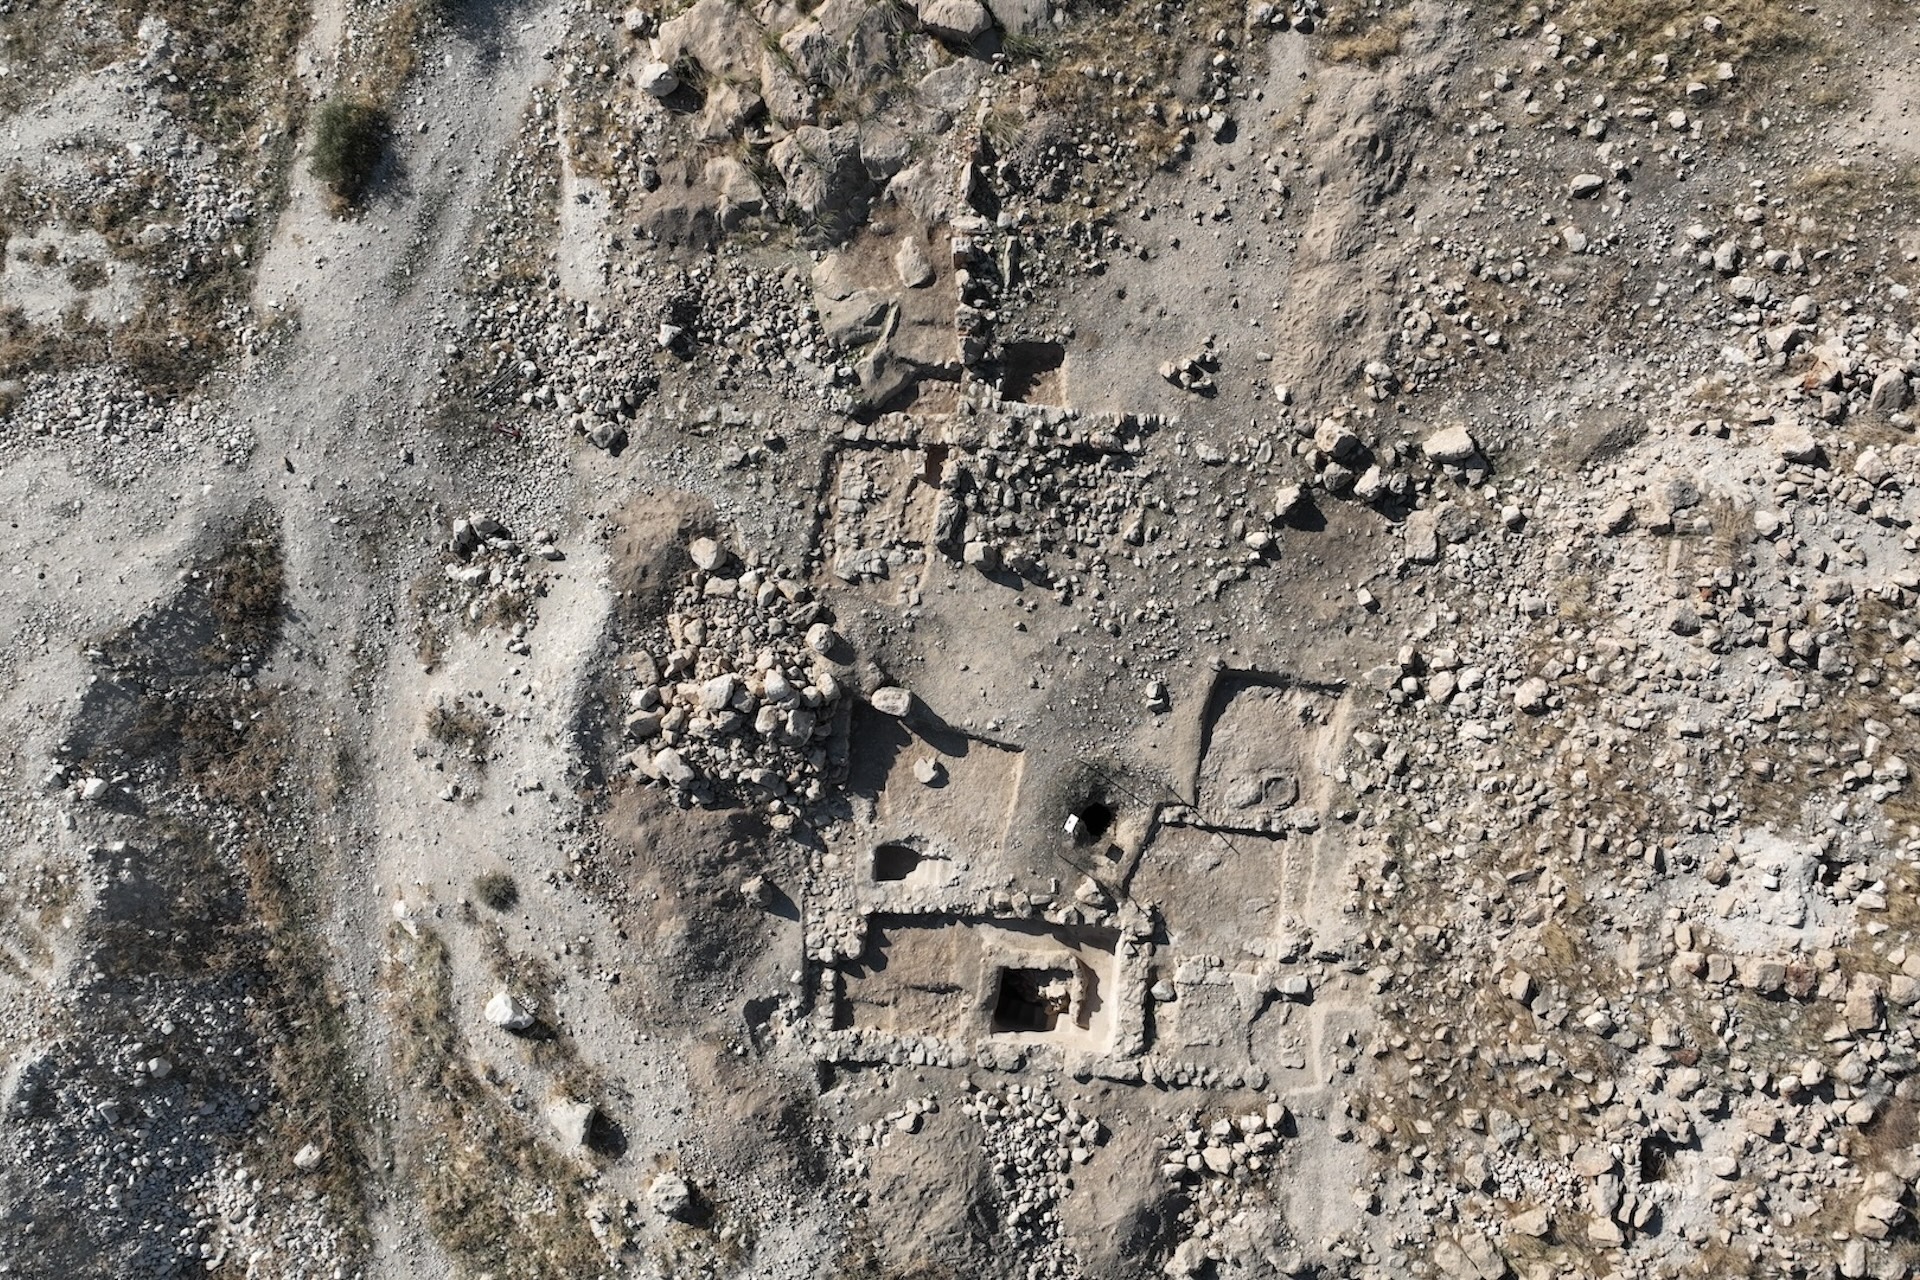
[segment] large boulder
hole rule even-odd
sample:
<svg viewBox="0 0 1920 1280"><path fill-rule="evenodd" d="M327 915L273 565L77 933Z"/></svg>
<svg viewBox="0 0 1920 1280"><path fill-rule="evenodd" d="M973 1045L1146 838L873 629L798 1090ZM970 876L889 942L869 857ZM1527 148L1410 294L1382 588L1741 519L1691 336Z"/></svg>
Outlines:
<svg viewBox="0 0 1920 1280"><path fill-rule="evenodd" d="M806 217L837 223L846 221L853 205L866 197L870 185L860 155L857 129L849 125L829 130L809 125L800 127L770 148L770 158L786 185L789 202Z"/></svg>
<svg viewBox="0 0 1920 1280"><path fill-rule="evenodd" d="M730 0L698 0L690 8L663 23L653 43L653 59L671 66L688 56L714 78L747 79L758 73L762 45L759 28L747 13Z"/></svg>
<svg viewBox="0 0 1920 1280"><path fill-rule="evenodd" d="M764 194L760 184L746 164L736 158L723 156L708 160L703 173L705 184L715 192L718 198L718 216L722 227L733 228L745 219L759 215L764 209Z"/></svg>
<svg viewBox="0 0 1920 1280"><path fill-rule="evenodd" d="M1051 7L1049 0L987 0L987 5L995 22L1007 33L1022 35L1033 35L1048 27Z"/></svg>
<svg viewBox="0 0 1920 1280"><path fill-rule="evenodd" d="M764 100L755 88L722 80L710 87L695 130L701 141L722 142L740 135L753 120L766 112Z"/></svg>
<svg viewBox="0 0 1920 1280"><path fill-rule="evenodd" d="M918 15L922 28L937 38L968 46L993 28L993 16L979 0L922 0L918 7Z"/></svg>
<svg viewBox="0 0 1920 1280"><path fill-rule="evenodd" d="M760 94L770 118L778 124L789 127L813 121L817 114L817 105L813 92L802 77L795 72L787 60L767 50L762 56L760 67Z"/></svg>
<svg viewBox="0 0 1920 1280"><path fill-rule="evenodd" d="M692 1190L686 1179L678 1173L669 1171L657 1175L649 1186L647 1195L649 1206L658 1214L669 1219L686 1220L692 1216L694 1207Z"/></svg>
<svg viewBox="0 0 1920 1280"><path fill-rule="evenodd" d="M570 1151L581 1151L588 1147L597 1110L594 1104L563 1097L549 1101L546 1114L563 1149Z"/></svg>
<svg viewBox="0 0 1920 1280"><path fill-rule="evenodd" d="M1457 424L1436 431L1425 439L1422 446L1423 452L1430 461L1443 465L1463 465L1473 460L1478 454L1477 443L1466 426Z"/></svg>
<svg viewBox="0 0 1920 1280"><path fill-rule="evenodd" d="M636 85L640 90L657 99L665 99L677 91L681 84L679 77L667 63L659 61L651 61L637 69L634 76Z"/></svg>
<svg viewBox="0 0 1920 1280"><path fill-rule="evenodd" d="M1912 389L1903 369L1893 368L1881 372L1873 383L1870 398L1870 408L1876 412L1888 414L1907 408L1912 399Z"/></svg>

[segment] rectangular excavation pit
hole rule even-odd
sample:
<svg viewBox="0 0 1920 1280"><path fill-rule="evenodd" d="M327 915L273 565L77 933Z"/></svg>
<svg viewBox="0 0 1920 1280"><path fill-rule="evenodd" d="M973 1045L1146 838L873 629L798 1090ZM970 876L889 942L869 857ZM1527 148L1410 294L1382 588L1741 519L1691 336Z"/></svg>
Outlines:
<svg viewBox="0 0 1920 1280"><path fill-rule="evenodd" d="M1301 869L1293 865L1297 855L1289 840L1238 832L1219 832L1197 827L1161 826L1141 856L1127 887L1134 901L1159 905L1173 946L1184 953L1239 954L1251 944L1261 944L1278 933L1284 915L1304 902L1304 887L1293 884Z"/></svg>
<svg viewBox="0 0 1920 1280"><path fill-rule="evenodd" d="M821 534L835 575L849 582L890 576L889 553L923 548L932 536L939 490L937 466L928 452L915 448L862 448L843 451L832 461L826 496L832 518Z"/></svg>
<svg viewBox="0 0 1920 1280"><path fill-rule="evenodd" d="M853 710L849 730L849 787L856 797L873 805L873 881L905 880L916 887L949 881L964 855L976 865L990 864L990 854L1002 846L1009 816L1021 781L1022 753L949 729L925 726L884 715L863 704ZM876 851L892 843L908 846L920 856L915 861L896 854L882 859ZM910 862L903 877L892 874Z"/></svg>
<svg viewBox="0 0 1920 1280"><path fill-rule="evenodd" d="M969 1042L988 1036L1014 1043L1049 1044L1104 1053L1113 1039L1117 936L1112 931L1010 919L877 915L869 917L866 949L859 961L841 968L841 995L835 1009L834 1026Z"/></svg>
<svg viewBox="0 0 1920 1280"><path fill-rule="evenodd" d="M1204 713L1192 793L1197 808L1207 826L1236 831L1273 830L1295 805L1314 809L1322 805L1325 779L1332 770L1345 735L1346 697L1338 687L1299 681L1267 671L1228 670L1217 676Z"/></svg>

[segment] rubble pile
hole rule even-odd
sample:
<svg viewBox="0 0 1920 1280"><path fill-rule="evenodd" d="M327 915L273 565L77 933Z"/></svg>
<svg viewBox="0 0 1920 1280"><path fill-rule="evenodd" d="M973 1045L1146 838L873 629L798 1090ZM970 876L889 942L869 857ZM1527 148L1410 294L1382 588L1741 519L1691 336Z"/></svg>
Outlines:
<svg viewBox="0 0 1920 1280"><path fill-rule="evenodd" d="M633 652L622 663L630 682L625 694L624 738L637 744L627 758L633 772L671 787L677 795L712 797L716 787L764 808L777 829L789 829L797 814L826 795L826 784L845 774L845 725L853 653L833 627L831 611L809 589L780 568L743 560L708 537L688 545L694 569L675 597L656 651Z"/></svg>

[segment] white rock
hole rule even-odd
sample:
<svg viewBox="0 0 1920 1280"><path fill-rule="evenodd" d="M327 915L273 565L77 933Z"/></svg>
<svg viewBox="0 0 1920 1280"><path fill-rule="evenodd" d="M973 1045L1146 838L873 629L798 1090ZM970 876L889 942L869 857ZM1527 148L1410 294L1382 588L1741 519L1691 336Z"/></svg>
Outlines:
<svg viewBox="0 0 1920 1280"><path fill-rule="evenodd" d="M673 1219L684 1220L691 1214L693 1207L692 1190L684 1177L675 1172L665 1172L655 1177L648 1189L647 1196L650 1207L658 1214Z"/></svg>
<svg viewBox="0 0 1920 1280"><path fill-rule="evenodd" d="M906 716L912 707L912 696L910 692L897 686L884 686L874 691L870 697L870 702L874 709L884 714L898 718Z"/></svg>
<svg viewBox="0 0 1920 1280"><path fill-rule="evenodd" d="M310 1172L319 1168L323 1159L321 1149L313 1143L307 1143L300 1148L293 1157L293 1165L302 1172Z"/></svg>
<svg viewBox="0 0 1920 1280"><path fill-rule="evenodd" d="M1772 437L1774 446L1784 461L1806 465L1818 464L1823 456L1821 447L1807 428L1797 423L1788 423L1776 428Z"/></svg>
<svg viewBox="0 0 1920 1280"><path fill-rule="evenodd" d="M485 1007L483 1015L489 1024L513 1032L524 1031L534 1026L536 1020L533 1014L508 992L503 989L494 995Z"/></svg>
<svg viewBox="0 0 1920 1280"><path fill-rule="evenodd" d="M596 1110L594 1104L558 1097L550 1102L546 1109L547 1118L554 1127L564 1149L571 1150L582 1150L587 1144Z"/></svg>
<svg viewBox="0 0 1920 1280"><path fill-rule="evenodd" d="M657 99L664 99L678 90L681 82L671 67L664 62L655 61L645 64L635 74L636 87Z"/></svg>
<svg viewBox="0 0 1920 1280"><path fill-rule="evenodd" d="M1426 457L1435 464L1450 465L1463 465L1477 456L1479 451L1476 441L1464 425L1457 424L1432 433L1422 442L1422 449Z"/></svg>
<svg viewBox="0 0 1920 1280"><path fill-rule="evenodd" d="M933 35L959 43L970 44L992 28L992 15L979 0L922 0L918 7L918 14L922 27Z"/></svg>
<svg viewBox="0 0 1920 1280"><path fill-rule="evenodd" d="M1543 678L1536 676L1522 681L1515 691L1515 704L1522 712L1537 713L1546 710L1549 686Z"/></svg>
<svg viewBox="0 0 1920 1280"><path fill-rule="evenodd" d="M895 268L901 283L909 288L920 288L932 283L934 276L933 266L918 235L910 234L903 239L893 259Z"/></svg>
<svg viewBox="0 0 1920 1280"><path fill-rule="evenodd" d="M698 776L696 770L683 759L674 748L663 748L653 756L653 770L659 778L673 786L683 788L691 785Z"/></svg>

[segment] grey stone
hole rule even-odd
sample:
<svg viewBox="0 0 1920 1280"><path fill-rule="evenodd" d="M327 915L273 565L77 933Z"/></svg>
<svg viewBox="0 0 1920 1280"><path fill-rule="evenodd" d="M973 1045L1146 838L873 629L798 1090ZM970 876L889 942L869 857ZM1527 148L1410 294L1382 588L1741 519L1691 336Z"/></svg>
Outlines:
<svg viewBox="0 0 1920 1280"><path fill-rule="evenodd" d="M874 690L869 700L874 709L886 715L898 718L906 716L912 708L912 694L907 690L897 686L885 686Z"/></svg>

